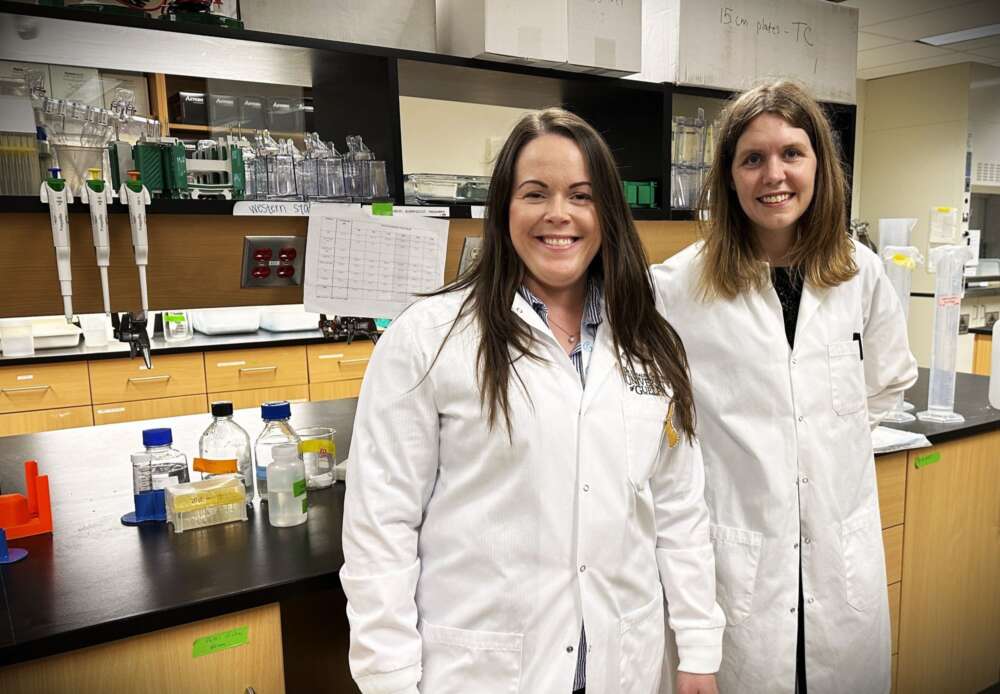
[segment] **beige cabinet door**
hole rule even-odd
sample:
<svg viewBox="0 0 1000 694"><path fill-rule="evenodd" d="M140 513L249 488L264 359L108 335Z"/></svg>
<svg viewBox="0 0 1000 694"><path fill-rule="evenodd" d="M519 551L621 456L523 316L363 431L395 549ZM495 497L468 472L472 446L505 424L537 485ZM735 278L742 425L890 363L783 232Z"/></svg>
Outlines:
<svg viewBox="0 0 1000 694"><path fill-rule="evenodd" d="M93 419L90 406L77 407L6 414L0 414L0 437L79 427L89 426L93 424Z"/></svg>
<svg viewBox="0 0 1000 694"><path fill-rule="evenodd" d="M151 368L147 370L142 359L119 359L89 361L90 378L94 404L115 403L200 394L206 393L203 354L196 353L165 355L154 355Z"/></svg>
<svg viewBox="0 0 1000 694"><path fill-rule="evenodd" d="M1000 484L1000 430L910 452L906 488L906 513L900 614L898 691L907 694L976 694L995 684L1000 670ZM914 466L918 458L927 463L918 469Z"/></svg>
<svg viewBox="0 0 1000 694"><path fill-rule="evenodd" d="M22 664L0 669L0 690L6 694L38 694L42 692L100 692L104 694L161 694L165 692L182 692L186 694L243 694L250 687L259 694L281 694L285 691L279 605L270 605L180 626ZM204 653L209 642L215 645L238 644Z"/></svg>
<svg viewBox="0 0 1000 694"><path fill-rule="evenodd" d="M902 524L904 520L906 475L907 469L907 452L903 451L876 457L876 470L878 494L881 516L881 524L883 529Z"/></svg>
<svg viewBox="0 0 1000 694"><path fill-rule="evenodd" d="M86 361L49 364L35 364L0 367L0 414L36 410L57 409L91 404L90 387Z"/></svg>
<svg viewBox="0 0 1000 694"><path fill-rule="evenodd" d="M309 387L310 401L332 400L346 398L355 398L359 396L363 379L357 379L345 380L323 383L311 383Z"/></svg>
<svg viewBox="0 0 1000 694"><path fill-rule="evenodd" d="M309 385L302 385L223 392L209 393L208 398L209 403L222 400L232 401L234 409L259 408L264 402L287 400L291 402L305 402L309 400Z"/></svg>
<svg viewBox="0 0 1000 694"><path fill-rule="evenodd" d="M230 350L209 352L205 354L205 362L207 389L209 393L240 390L253 390L295 385L304 385L308 383L308 372L306 362L306 350L304 346Z"/></svg>
<svg viewBox="0 0 1000 694"><path fill-rule="evenodd" d="M99 425L123 422L147 420L208 412L207 397L202 394L189 396L104 404L94 406L94 423Z"/></svg>

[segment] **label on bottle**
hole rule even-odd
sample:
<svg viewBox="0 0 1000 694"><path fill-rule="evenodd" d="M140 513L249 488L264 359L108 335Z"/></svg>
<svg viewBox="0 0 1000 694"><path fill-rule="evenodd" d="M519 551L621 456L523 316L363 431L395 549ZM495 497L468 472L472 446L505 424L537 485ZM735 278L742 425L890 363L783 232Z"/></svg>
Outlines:
<svg viewBox="0 0 1000 694"><path fill-rule="evenodd" d="M180 313L163 313L163 321L170 323L182 323L186 320L184 314Z"/></svg>
<svg viewBox="0 0 1000 694"><path fill-rule="evenodd" d="M256 477L258 480L266 482L267 478L267 468L259 465L256 469Z"/></svg>
<svg viewBox="0 0 1000 694"><path fill-rule="evenodd" d="M304 479L301 479L294 482L292 488L293 496L296 497L306 494L306 483Z"/></svg>
<svg viewBox="0 0 1000 694"><path fill-rule="evenodd" d="M175 485L179 483L179 481L177 477L173 475L164 473L165 474L152 474L152 486L153 490L161 490Z"/></svg>
<svg viewBox="0 0 1000 694"><path fill-rule="evenodd" d="M305 514L307 513L308 505L307 498L303 498L302 501L302 513Z"/></svg>
<svg viewBox="0 0 1000 694"><path fill-rule="evenodd" d="M235 458L229 459L214 459L195 457L193 461L193 469L196 471L211 474L219 474L234 473L238 472L237 461Z"/></svg>

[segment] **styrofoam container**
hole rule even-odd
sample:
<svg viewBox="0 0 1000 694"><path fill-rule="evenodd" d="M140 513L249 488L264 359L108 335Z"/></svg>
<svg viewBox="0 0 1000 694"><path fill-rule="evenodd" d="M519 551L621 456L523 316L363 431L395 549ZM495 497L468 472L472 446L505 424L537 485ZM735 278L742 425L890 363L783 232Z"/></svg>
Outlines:
<svg viewBox="0 0 1000 694"><path fill-rule="evenodd" d="M287 332L311 330L317 330L319 323L319 313L305 312L301 304L293 306L270 307L261 310L260 323L260 328L270 332Z"/></svg>
<svg viewBox="0 0 1000 694"><path fill-rule="evenodd" d="M193 324L196 331L207 335L213 335L256 332L260 326L260 309L256 308L227 308L201 309L192 311Z"/></svg>

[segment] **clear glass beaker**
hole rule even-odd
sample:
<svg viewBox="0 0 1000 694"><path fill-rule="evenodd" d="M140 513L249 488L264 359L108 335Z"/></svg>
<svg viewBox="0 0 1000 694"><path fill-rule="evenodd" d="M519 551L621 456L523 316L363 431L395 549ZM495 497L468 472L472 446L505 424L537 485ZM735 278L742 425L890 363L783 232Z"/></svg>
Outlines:
<svg viewBox="0 0 1000 694"><path fill-rule="evenodd" d="M305 468L308 489L319 489L331 486L334 482L333 467L337 463L336 456L335 429L328 427L308 427L296 431L300 438L299 449Z"/></svg>

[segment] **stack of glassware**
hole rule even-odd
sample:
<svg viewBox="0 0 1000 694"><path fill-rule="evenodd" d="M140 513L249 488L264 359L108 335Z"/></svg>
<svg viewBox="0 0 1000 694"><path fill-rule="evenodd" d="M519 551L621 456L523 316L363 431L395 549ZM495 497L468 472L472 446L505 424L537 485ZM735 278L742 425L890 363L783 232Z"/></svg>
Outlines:
<svg viewBox="0 0 1000 694"><path fill-rule="evenodd" d="M304 139L305 152L298 149L291 139L275 141L266 129L257 135L253 144L244 139L241 144L246 170L246 198L251 199L274 200L288 199L299 200L349 200L365 202L390 198L385 162L374 158L374 154L364 143L361 136L347 136L348 152L341 156L332 142L324 143L316 132L306 133Z"/></svg>
<svg viewBox="0 0 1000 694"><path fill-rule="evenodd" d="M672 120L671 205L672 209L692 209L697 206L705 173L708 167L706 156L706 122L703 108L699 108L695 117L675 116Z"/></svg>

